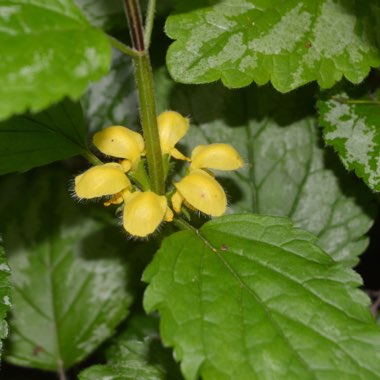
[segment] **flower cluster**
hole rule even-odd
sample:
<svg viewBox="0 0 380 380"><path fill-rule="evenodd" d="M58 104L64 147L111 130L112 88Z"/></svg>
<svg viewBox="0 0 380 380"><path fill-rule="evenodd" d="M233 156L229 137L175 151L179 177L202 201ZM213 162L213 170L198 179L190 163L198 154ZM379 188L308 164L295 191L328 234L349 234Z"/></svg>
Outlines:
<svg viewBox="0 0 380 380"><path fill-rule="evenodd" d="M144 160L145 150L144 139L140 134L122 126L112 126L104 129L94 135L93 142L99 151L106 155L118 159L118 161L95 166L75 178L75 194L82 199L89 199L103 197L108 197L104 205L118 204L123 206L123 226L128 233L137 237L144 237L154 232L163 221L172 221L174 216L172 209L177 213L181 212L183 206L200 211L211 216L220 216L225 212L227 205L226 195L222 187L215 179L210 170L235 170L243 166L243 161L237 151L229 144L218 143L207 145L198 145L193 151L189 159L175 147L179 140L185 136L189 128L189 120L175 111L165 111L159 115L157 119L162 153L167 157L187 161L189 165L186 175L178 182L174 184L175 190L170 192L166 195L159 195L150 190L148 181L144 181L147 177ZM168 200L172 203L170 208Z"/></svg>

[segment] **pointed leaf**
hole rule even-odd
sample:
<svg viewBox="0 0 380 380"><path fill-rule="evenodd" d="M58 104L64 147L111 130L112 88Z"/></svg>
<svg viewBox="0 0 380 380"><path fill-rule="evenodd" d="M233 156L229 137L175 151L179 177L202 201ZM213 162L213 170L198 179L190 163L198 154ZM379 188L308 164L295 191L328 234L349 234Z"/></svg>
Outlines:
<svg viewBox="0 0 380 380"><path fill-rule="evenodd" d="M309 0L295 1L226 0L209 2L200 0L195 4L184 1L175 15L169 17L166 26L167 35L176 41L169 47L167 62L171 74L175 80L185 83L207 83L221 79L226 86L233 88L246 86L253 81L259 84L264 84L270 80L278 91L286 92L314 80L322 87L330 87L344 76L352 82L357 83L363 80L371 68L380 65L380 52L376 44L375 32L370 19L372 8L379 4L377 0L373 2L324 0L320 1Z"/></svg>
<svg viewBox="0 0 380 380"><path fill-rule="evenodd" d="M8 325L6 321L7 312L11 306L11 302L10 298L11 294L10 273L10 269L7 263L2 245L0 245L0 357L1 359L3 345L2 340L6 338L8 334Z"/></svg>
<svg viewBox="0 0 380 380"><path fill-rule="evenodd" d="M378 379L380 368L380 331L368 309L369 299L357 288L361 283L360 278L352 271L334 262L330 257L314 244L315 237L304 231L294 228L287 219L254 215L230 215L206 223L200 230L200 235L190 231L176 233L166 240L143 275L149 285L145 294L144 305L147 311L159 310L161 317L161 332L164 343L174 347L176 356L181 362L181 369L186 379L193 380L199 375L204 379L279 379Z"/></svg>
<svg viewBox="0 0 380 380"><path fill-rule="evenodd" d="M298 227L308 230L319 237L318 244L337 260L346 262L349 266L357 261L357 256L363 252L368 244L368 239L365 235L371 226L375 217L376 206L370 193L345 171L332 152L327 152L321 143L315 118L309 115L314 113L315 94L312 88L304 88L286 95L279 94L270 87L251 88L232 92L219 85L198 86L194 87L173 85L161 74L160 84L165 88L170 100L161 109L171 108L191 117L192 125L184 141L188 156L196 145L219 142L232 144L239 151L246 163L243 169L232 172L216 172L217 178L226 190L229 200L229 212L252 212L267 215L289 216Z"/></svg>
<svg viewBox="0 0 380 380"><path fill-rule="evenodd" d="M349 92L339 89L330 92L322 96L318 104L320 115L320 123L324 128L324 138L327 144L331 145L338 154L344 165L349 170L354 170L357 175L374 191L380 191L380 139L379 118L380 92L375 97L366 95L362 96L358 93L358 89L351 88ZM364 103L367 99L368 104Z"/></svg>
<svg viewBox="0 0 380 380"><path fill-rule="evenodd" d="M44 165L54 161L64 159L79 154L84 153L88 150L87 145L86 127L84 121L80 105L66 99L58 104L51 107L37 114L27 114L20 116L16 116L0 123L0 150L1 154L0 169L0 174L3 174L16 171L26 171L37 166Z"/></svg>
<svg viewBox="0 0 380 380"><path fill-rule="evenodd" d="M9 261L12 268L12 282L14 286L11 331L6 352L6 360L18 365L51 370L58 370L71 367L85 358L107 338L112 335L115 327L126 317L132 297L131 282L135 275L140 276L134 262L139 262L138 255L132 255L132 249L118 229L111 227L100 220L92 217L70 198L67 191L68 177L55 167L55 170L44 170L21 176L13 176L1 186L1 215L8 215L6 222L2 222L1 229L4 233L4 243L9 255Z"/></svg>
<svg viewBox="0 0 380 380"><path fill-rule="evenodd" d="M77 98L82 94L90 81L98 79L108 71L110 57L110 49L108 40L102 32L91 26L77 8L72 0L34 0L33 2L0 0L0 45L2 49L2 58L0 62L0 76L2 80L0 91L0 120L17 113L22 113L29 109L33 112L39 111L51 104L60 100L65 96Z"/></svg>

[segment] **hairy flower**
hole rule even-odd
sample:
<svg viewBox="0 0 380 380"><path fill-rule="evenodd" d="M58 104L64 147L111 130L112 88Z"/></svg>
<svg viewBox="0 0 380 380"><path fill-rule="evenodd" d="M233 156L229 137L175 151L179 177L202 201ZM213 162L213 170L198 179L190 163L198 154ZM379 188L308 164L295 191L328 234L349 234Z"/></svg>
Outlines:
<svg viewBox="0 0 380 380"><path fill-rule="evenodd" d="M116 163L108 163L102 165L94 166L75 178L75 192L79 198L88 199L96 198L104 196L113 195L120 192L125 189L127 189L131 186L131 182L125 174L122 166Z"/></svg>
<svg viewBox="0 0 380 380"><path fill-rule="evenodd" d="M234 147L228 144L220 143L213 143L215 144L203 145L197 145L192 152L190 170L200 169L205 168L211 169L228 171L229 170L235 170L240 168L244 165L244 161Z"/></svg>
<svg viewBox="0 0 380 380"><path fill-rule="evenodd" d="M136 169L141 157L144 153L144 149L145 149L143 137L138 133L122 126L111 126L96 133L93 138L94 145L103 153L110 156L125 159L122 163L124 171L128 171L131 167L134 171Z"/></svg>
<svg viewBox="0 0 380 380"><path fill-rule="evenodd" d="M150 190L145 192L135 192L126 194L124 197L123 225L126 231L130 233L131 235L139 237L145 237L156 230L163 220L172 221L173 215L167 204L166 196L160 196Z"/></svg>
<svg viewBox="0 0 380 380"><path fill-rule="evenodd" d="M209 174L203 170L197 169L192 171L179 182L174 184L177 190L175 194L173 195L172 200L173 207L176 212L180 211L183 201L185 201L194 208L210 216L220 216L225 212L227 205L226 195L220 184Z"/></svg>
<svg viewBox="0 0 380 380"><path fill-rule="evenodd" d="M175 146L179 140L183 138L186 134L189 128L189 120L177 112L173 111L165 111L158 116L157 121L160 139L160 143L163 154L168 154L177 159L184 160L190 160L176 149Z"/></svg>

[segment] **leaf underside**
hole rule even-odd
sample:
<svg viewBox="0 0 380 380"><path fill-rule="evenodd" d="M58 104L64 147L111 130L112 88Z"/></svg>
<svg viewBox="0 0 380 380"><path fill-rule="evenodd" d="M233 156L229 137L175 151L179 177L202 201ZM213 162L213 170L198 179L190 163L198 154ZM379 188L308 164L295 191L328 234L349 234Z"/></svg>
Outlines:
<svg viewBox="0 0 380 380"><path fill-rule="evenodd" d="M324 128L324 138L327 144L332 146L338 154L347 170L354 170L358 177L362 178L369 188L377 192L380 192L380 140L379 117L379 96L366 94L363 96L355 97L342 89L341 89L324 94L318 104L320 115L320 123ZM362 103L364 101L368 101L368 104ZM357 92L356 88L353 92Z"/></svg>
<svg viewBox="0 0 380 380"><path fill-rule="evenodd" d="M87 141L86 128L80 105L66 99L61 102L37 114L25 114L21 116L16 116L0 123L0 174L18 171L21 172L62 159L86 152L88 150L87 145Z"/></svg>
<svg viewBox="0 0 380 380"><path fill-rule="evenodd" d="M185 2L178 8L178 12L167 19L166 34L176 41L170 46L167 57L167 63L171 74L175 80L184 83L207 83L221 79L224 85L231 88L247 86L253 81L259 84L266 84L269 80L278 91L286 92L316 79L321 87L330 87L344 76L354 83L358 83L364 79L371 67L380 66L380 52L376 43L375 29L370 19L373 7L378 6L378 1L366 2L355 0L330 0L274 1L266 2L259 0L225 0L211 3L204 0L194 5Z"/></svg>
<svg viewBox="0 0 380 380"><path fill-rule="evenodd" d="M39 111L66 96L77 98L83 93L90 81L98 79L108 71L110 58L110 49L108 40L102 32L91 26L75 5L72 0L37 0L31 1L0 0L0 45L2 49L2 57L0 61L0 75L2 79L0 89L0 120L5 119L14 114L22 113L29 109L33 112Z"/></svg>
<svg viewBox="0 0 380 380"><path fill-rule="evenodd" d="M161 316L161 332L164 343L174 347L176 357L181 361L181 369L186 379L196 379L199 374L204 380L236 378L240 380L269 379L378 379L380 368L380 330L369 313L367 297L356 288L361 284L359 276L349 269L333 262L331 258L314 244L315 238L307 232L295 229L287 219L254 215L232 215L219 218L202 226L200 236L190 231L179 232L166 239L157 255L144 273L144 279L149 285L145 294L144 305L147 311L158 310Z"/></svg>

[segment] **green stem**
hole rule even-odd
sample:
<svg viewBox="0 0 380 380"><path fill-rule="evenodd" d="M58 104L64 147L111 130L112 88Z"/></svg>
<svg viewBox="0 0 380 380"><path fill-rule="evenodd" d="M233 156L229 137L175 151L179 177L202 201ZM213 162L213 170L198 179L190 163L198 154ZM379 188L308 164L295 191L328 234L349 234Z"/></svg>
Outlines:
<svg viewBox="0 0 380 380"><path fill-rule="evenodd" d="M132 43L134 50L140 52L138 56L133 57L140 109L140 118L144 136L150 181L152 190L158 194L163 194L165 190L164 183L164 171L158 130L152 71L148 52L145 47L144 38L144 33L139 5L136 0L125 0L125 9L128 20Z"/></svg>
<svg viewBox="0 0 380 380"><path fill-rule="evenodd" d="M95 156L92 152L88 151L83 151L81 155L93 165L102 165L103 163L99 158Z"/></svg>
<svg viewBox="0 0 380 380"><path fill-rule="evenodd" d="M146 17L145 24L145 28L144 41L146 49L149 49L151 38L153 27L154 19L154 15L156 7L156 0L149 0L148 4Z"/></svg>
<svg viewBox="0 0 380 380"><path fill-rule="evenodd" d="M123 53L132 57L136 57L140 55L141 53L137 51L126 45L112 36L108 35L108 38L111 43L112 46Z"/></svg>

